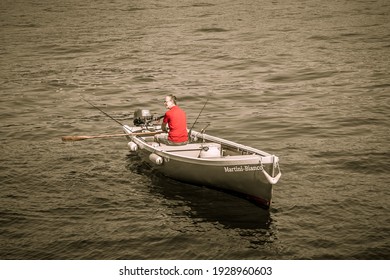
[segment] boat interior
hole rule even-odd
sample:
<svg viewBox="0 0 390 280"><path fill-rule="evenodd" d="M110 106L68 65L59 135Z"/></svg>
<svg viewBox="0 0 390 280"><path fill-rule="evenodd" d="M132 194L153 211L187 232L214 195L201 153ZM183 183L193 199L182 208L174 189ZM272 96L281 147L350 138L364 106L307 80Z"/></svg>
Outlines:
<svg viewBox="0 0 390 280"><path fill-rule="evenodd" d="M210 158L239 157L244 157L256 155L264 157L270 156L268 153L243 145L227 140L209 135L204 133L204 128L201 132L193 131L195 130L190 131L190 141L188 144L176 146L174 145L168 145L156 142L155 136L143 136L137 137L150 146L154 148L154 149L179 155L196 158ZM132 127L125 126L125 131L128 133L145 132L143 133L161 131L161 126Z"/></svg>
<svg viewBox="0 0 390 280"><path fill-rule="evenodd" d="M244 149L239 147L211 141L208 141L204 139L198 138L185 145L180 145L176 146L172 145L168 145L161 143L156 142L154 137L143 137L144 141L149 145L159 150L183 156L199 158L218 158L234 156L239 156L252 155L256 153Z"/></svg>

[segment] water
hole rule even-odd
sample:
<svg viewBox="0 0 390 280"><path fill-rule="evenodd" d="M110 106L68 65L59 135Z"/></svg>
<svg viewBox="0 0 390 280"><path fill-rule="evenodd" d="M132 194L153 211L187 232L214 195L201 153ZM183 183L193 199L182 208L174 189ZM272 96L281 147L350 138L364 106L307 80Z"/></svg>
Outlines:
<svg viewBox="0 0 390 280"><path fill-rule="evenodd" d="M0 100L1 128L0 258L5 259L390 259L389 181L389 147L390 29L388 1L252 1L248 0L184 1L151 1L3 0L0 5ZM81 100L82 95L122 122L130 123L133 111L142 107L162 115L164 96L171 93L176 94L192 125L207 98L211 97L196 127L200 129L209 121L208 133L279 155L283 174L281 181L275 187L272 208L266 211L236 197L213 190L179 183L152 173L129 151L123 138L100 139L62 144L61 135L88 135L120 133L122 129L117 124Z"/></svg>

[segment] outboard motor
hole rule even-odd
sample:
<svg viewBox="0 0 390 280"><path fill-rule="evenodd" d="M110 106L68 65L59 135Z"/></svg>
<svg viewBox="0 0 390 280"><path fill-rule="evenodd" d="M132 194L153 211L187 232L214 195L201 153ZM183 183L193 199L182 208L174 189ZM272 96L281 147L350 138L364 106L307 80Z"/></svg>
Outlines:
<svg viewBox="0 0 390 280"><path fill-rule="evenodd" d="M151 111L143 109L139 109L134 112L134 118L133 122L135 126L147 125L148 124L152 121L153 121L153 115L149 112Z"/></svg>

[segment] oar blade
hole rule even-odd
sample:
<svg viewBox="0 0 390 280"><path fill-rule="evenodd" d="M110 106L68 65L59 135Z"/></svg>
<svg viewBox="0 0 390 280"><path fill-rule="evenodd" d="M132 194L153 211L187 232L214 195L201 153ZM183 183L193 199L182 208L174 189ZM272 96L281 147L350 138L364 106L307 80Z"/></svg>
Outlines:
<svg viewBox="0 0 390 280"><path fill-rule="evenodd" d="M66 142L69 141L79 141L91 138L87 136L62 136L62 141Z"/></svg>

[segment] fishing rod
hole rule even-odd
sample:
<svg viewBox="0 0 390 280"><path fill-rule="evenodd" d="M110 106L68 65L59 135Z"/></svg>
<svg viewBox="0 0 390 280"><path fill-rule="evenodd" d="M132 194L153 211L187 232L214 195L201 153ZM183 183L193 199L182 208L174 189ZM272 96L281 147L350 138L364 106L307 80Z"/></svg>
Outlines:
<svg viewBox="0 0 390 280"><path fill-rule="evenodd" d="M193 128L197 122L199 118L207 104L210 98L210 96L209 96L206 101L204 105L203 106L203 107L200 112L195 121L192 125L189 131L189 134L187 135L191 136L191 133Z"/></svg>
<svg viewBox="0 0 390 280"><path fill-rule="evenodd" d="M89 101L85 99L81 96L80 97L81 99L93 107L98 110L111 119L117 123L122 126L124 126L121 122L111 116L98 107L93 104Z"/></svg>

